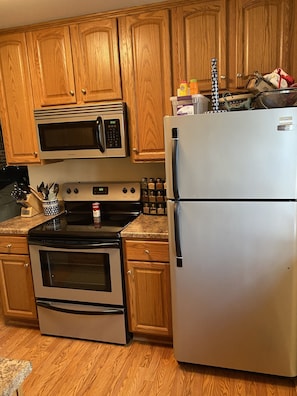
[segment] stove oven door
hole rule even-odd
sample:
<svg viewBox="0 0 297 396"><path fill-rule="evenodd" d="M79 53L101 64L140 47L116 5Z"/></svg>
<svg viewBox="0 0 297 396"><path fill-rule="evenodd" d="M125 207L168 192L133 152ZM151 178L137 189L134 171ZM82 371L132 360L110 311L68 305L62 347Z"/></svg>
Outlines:
<svg viewBox="0 0 297 396"><path fill-rule="evenodd" d="M62 241L53 241L33 242L29 240L29 245L35 294L36 298L52 299L73 302L79 302L123 306L124 302L121 253L119 241L113 241L102 243L80 245L79 241L71 241L71 245Z"/></svg>

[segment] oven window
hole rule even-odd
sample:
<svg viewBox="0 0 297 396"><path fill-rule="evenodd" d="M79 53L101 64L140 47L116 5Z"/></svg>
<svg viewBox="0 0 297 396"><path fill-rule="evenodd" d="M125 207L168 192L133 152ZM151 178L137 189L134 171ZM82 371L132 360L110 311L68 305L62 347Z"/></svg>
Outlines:
<svg viewBox="0 0 297 396"><path fill-rule="evenodd" d="M87 290L104 291L111 292L110 266L109 259L109 254L105 253L68 252L57 251L53 252L44 250L39 252L42 272L43 286L76 289Z"/></svg>

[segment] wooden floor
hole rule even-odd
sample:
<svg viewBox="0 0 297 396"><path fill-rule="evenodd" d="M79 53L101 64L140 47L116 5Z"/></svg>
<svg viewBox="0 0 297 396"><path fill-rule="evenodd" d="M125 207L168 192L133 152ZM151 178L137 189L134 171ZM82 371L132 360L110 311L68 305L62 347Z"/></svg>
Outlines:
<svg viewBox="0 0 297 396"><path fill-rule="evenodd" d="M129 346L117 346L94 342L59 338L40 335L39 330L16 326L5 326L0 315L0 356L7 358L30 360L33 366L33 371L27 378L23 385L24 396L119 396L190 396L293 396L297 395L297 382L291 379L212 368L187 364L179 365L174 358L172 348L168 346L153 345L134 341Z"/></svg>

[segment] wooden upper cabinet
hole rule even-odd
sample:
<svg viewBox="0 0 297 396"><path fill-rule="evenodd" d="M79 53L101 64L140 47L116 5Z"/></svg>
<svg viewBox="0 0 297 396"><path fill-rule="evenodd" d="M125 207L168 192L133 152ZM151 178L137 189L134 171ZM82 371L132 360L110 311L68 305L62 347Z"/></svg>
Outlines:
<svg viewBox="0 0 297 396"><path fill-rule="evenodd" d="M33 93L36 107L53 105L70 104L76 103L76 97L74 79L70 34L68 26L62 27L55 27L38 30L27 33L27 41L28 43L30 67L32 72L32 79Z"/></svg>
<svg viewBox="0 0 297 396"><path fill-rule="evenodd" d="M170 37L169 26L169 11L162 10L126 16L119 19L121 60L124 98L128 105L130 139L132 161L159 161L165 159L163 123L163 117L172 113L170 98L172 94Z"/></svg>
<svg viewBox="0 0 297 396"><path fill-rule="evenodd" d="M117 23L116 19L108 19L100 21L83 23L71 26L71 33L74 65L75 77L77 89L77 96L79 96L79 101L84 102L108 100L121 99L122 96L119 51L118 44Z"/></svg>
<svg viewBox="0 0 297 396"><path fill-rule="evenodd" d="M236 38L236 46L237 50L234 58L230 55L232 63L232 58L236 60L235 70L233 72L231 85L237 88L246 87L249 76L256 71L265 74L272 72L275 68L280 67L289 72L288 68L289 64L288 60L289 54L288 42L289 32L290 0L236 0L234 4L236 21L234 27L234 34Z"/></svg>
<svg viewBox="0 0 297 396"><path fill-rule="evenodd" d="M105 100L122 99L117 27L117 20L113 19L100 20L67 26L52 27L34 31L27 33L27 38L30 55L30 65L32 73L33 91L36 107L43 106L82 103Z"/></svg>
<svg viewBox="0 0 297 396"><path fill-rule="evenodd" d="M7 163L12 165L15 164L24 164L39 163L37 139L33 111L33 101L29 69L26 42L24 33L14 33L10 34L0 34L0 116Z"/></svg>
<svg viewBox="0 0 297 396"><path fill-rule="evenodd" d="M217 61L219 89L226 88L226 80L227 76L226 63L227 54L226 39L226 0L212 0L210 1L197 1L192 4L176 7L172 11L173 60L174 70L175 92L182 80L188 81L192 78L198 79L199 91L211 91L211 59L216 57Z"/></svg>
<svg viewBox="0 0 297 396"><path fill-rule="evenodd" d="M290 47L289 56L289 65L288 70L286 70L290 75L294 77L296 83L297 81L297 59L296 55L297 51L297 22L296 24L297 16L297 2L295 1L294 0L291 8L290 19L290 24L289 45L289 49Z"/></svg>

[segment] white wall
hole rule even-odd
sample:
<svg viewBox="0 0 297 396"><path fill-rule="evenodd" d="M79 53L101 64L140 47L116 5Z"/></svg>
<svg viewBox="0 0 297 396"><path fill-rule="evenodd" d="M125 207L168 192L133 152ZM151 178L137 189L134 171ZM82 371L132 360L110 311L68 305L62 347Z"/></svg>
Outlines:
<svg viewBox="0 0 297 396"><path fill-rule="evenodd" d="M165 167L164 163L149 163L133 164L130 158L120 158L118 159L90 159L68 160L45 165L32 165L28 166L30 184L35 188L43 181L46 183L56 182L62 184L66 182L83 181L141 181L141 177L158 177L165 178Z"/></svg>

